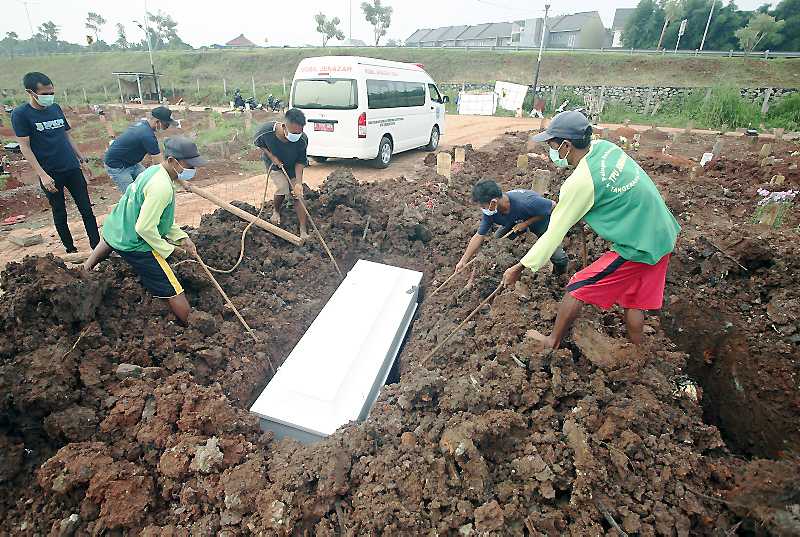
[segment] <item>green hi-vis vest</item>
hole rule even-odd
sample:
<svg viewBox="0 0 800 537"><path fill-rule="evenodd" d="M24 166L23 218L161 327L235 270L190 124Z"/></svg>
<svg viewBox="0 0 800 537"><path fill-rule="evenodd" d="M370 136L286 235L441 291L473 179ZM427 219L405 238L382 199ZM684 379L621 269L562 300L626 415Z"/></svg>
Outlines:
<svg viewBox="0 0 800 537"><path fill-rule="evenodd" d="M103 226L103 237L108 244L116 250L145 252L154 250L149 244L139 236L136 230L136 225L145 197L144 192L147 186L156 187L160 191L167 189L172 192L171 200L164 208L157 225L157 231L164 238L172 228L174 223L175 205L174 190L170 176L160 164L151 166L141 173L127 189L115 207L105 220Z"/></svg>
<svg viewBox="0 0 800 537"><path fill-rule="evenodd" d="M673 250L680 227L673 215L669 210L656 186L643 169L619 147L605 140L597 140L592 143L591 151L585 156L594 186L594 204L583 218L599 235L613 244L612 249L626 260L653 265Z"/></svg>

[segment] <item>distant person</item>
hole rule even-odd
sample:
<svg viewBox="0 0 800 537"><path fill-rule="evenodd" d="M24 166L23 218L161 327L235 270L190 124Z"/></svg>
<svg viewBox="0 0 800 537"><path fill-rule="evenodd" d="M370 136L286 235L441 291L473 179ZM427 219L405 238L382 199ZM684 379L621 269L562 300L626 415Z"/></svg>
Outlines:
<svg viewBox="0 0 800 537"><path fill-rule="evenodd" d="M547 230L555 203L531 190L518 189L503 193L498 184L490 179L475 184L472 193L473 201L481 208L482 216L476 233L470 240L463 255L456 266L455 271L459 272L477 252L488 234L495 225L499 225L499 229L495 232L495 238L505 238L513 239L531 229L538 236L542 236ZM567 271L568 258L560 244L555 250L550 259L553 264L553 274L560 275Z"/></svg>
<svg viewBox="0 0 800 537"><path fill-rule="evenodd" d="M234 92L234 99L233 103L234 103L233 107L236 109L244 109L245 107L245 101L242 96L240 91L237 87Z"/></svg>
<svg viewBox="0 0 800 537"><path fill-rule="evenodd" d="M667 269L680 227L651 179L642 168L619 147L606 140L592 140L592 128L587 117L576 110L556 114L544 132L534 135L533 140L547 144L551 161L559 168L573 167L573 171L561 187L558 202L552 213L548 229L519 262L506 270L503 281L506 286L514 286L525 267L534 272L544 265L572 226L582 219L603 239L611 243L611 250L572 277L566 288L567 292L560 305L552 333L546 336L535 331L530 332L547 348L558 348L567 331L579 314L585 302L606 310L616 304L623 308L629 341L637 345L642 343L645 310L657 310L662 307Z"/></svg>
<svg viewBox="0 0 800 537"><path fill-rule="evenodd" d="M160 154L159 144L155 133L160 130L166 130L173 122L170 109L160 105L152 110L150 118L144 118L130 126L123 134L116 138L106 152L104 158L105 169L119 190L124 193L127 188L145 168L141 163L146 154L153 156Z"/></svg>
<svg viewBox="0 0 800 537"><path fill-rule="evenodd" d="M291 108L285 113L285 122L270 121L261 126L256 132L254 144L262 150L262 159L267 167L271 165L284 170L294 184L292 194L295 199L303 199L303 175L304 167L308 165L307 153L308 139L302 130L306 123L306 118L302 111L296 108ZM283 173L278 172L271 175L276 187L274 199L274 212L269 220L276 226L281 224L281 217L280 213L286 196L290 193L290 185ZM307 217L299 203L295 202L294 206L299 222L300 238L304 240L308 238L306 223Z"/></svg>
<svg viewBox="0 0 800 537"><path fill-rule="evenodd" d="M103 228L103 238L83 265L84 270L90 271L114 250L126 261L137 274L145 288L158 298L166 299L171 310L180 321L185 324L191 309L181 285L167 261L175 249L176 242L191 255L197 252L189 236L174 222L175 202L175 192L174 181L194 179L197 168L208 163L200 156L196 145L186 137L171 137L164 141L164 159L162 163L148 168L134 181L105 220Z"/></svg>
<svg viewBox="0 0 800 537"><path fill-rule="evenodd" d="M55 103L55 90L50 78L39 72L30 72L23 77L23 84L31 102L16 107L12 113L12 125L22 153L38 175L40 184L52 209L55 227L67 253L77 252L68 224L64 193L65 188L69 191L81 215L90 244L94 248L100 240L96 221L92 208L84 172L91 178L91 173L81 152L69 133L71 127L59 105Z"/></svg>

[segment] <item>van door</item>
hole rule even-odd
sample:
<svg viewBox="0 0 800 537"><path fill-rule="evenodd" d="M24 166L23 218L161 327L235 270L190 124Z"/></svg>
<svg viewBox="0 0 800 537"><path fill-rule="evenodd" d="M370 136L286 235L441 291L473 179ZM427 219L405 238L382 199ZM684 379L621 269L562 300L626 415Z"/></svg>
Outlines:
<svg viewBox="0 0 800 537"><path fill-rule="evenodd" d="M431 125L438 125L440 135L444 134L445 126L445 122L446 106L442 97L435 84L429 83L428 85L428 89L430 100L430 107L433 112L433 116Z"/></svg>
<svg viewBox="0 0 800 537"><path fill-rule="evenodd" d="M306 114L307 124L304 130L309 139L308 156L353 158L358 156L356 143L358 132L358 85L356 80L344 78L313 78L311 79L295 79L292 91L291 105L302 110Z"/></svg>
<svg viewBox="0 0 800 537"><path fill-rule="evenodd" d="M432 113L426 91L425 84L421 82L399 82L402 86L403 90L401 101L403 105L404 123L406 123L405 133L407 143L404 149L412 149L427 144L432 124Z"/></svg>

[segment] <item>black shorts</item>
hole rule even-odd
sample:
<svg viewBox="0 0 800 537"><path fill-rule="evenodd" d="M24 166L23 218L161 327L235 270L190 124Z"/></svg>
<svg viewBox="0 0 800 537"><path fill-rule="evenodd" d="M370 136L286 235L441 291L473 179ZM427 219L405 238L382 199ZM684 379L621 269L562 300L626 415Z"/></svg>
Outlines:
<svg viewBox="0 0 800 537"><path fill-rule="evenodd" d="M143 252L115 250L133 269L138 275L145 288L158 298L171 298L183 293L183 288L166 260L158 253L154 251Z"/></svg>

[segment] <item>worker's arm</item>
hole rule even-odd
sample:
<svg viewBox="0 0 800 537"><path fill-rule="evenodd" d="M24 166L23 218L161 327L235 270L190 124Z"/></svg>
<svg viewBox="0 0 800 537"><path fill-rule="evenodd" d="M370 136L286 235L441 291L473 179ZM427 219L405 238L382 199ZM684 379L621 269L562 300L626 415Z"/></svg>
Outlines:
<svg viewBox="0 0 800 537"><path fill-rule="evenodd" d="M300 162L295 163L295 176L293 188L293 196L296 198L301 198L303 195L303 177L304 165Z"/></svg>
<svg viewBox="0 0 800 537"><path fill-rule="evenodd" d="M276 156L270 151L267 145L263 140L264 136L270 132L268 131L259 134L254 140L254 144L261 149L262 153L278 168L283 168L283 162Z"/></svg>
<svg viewBox="0 0 800 537"><path fill-rule="evenodd" d="M166 189L162 181L150 181L143 190L144 198L135 226L135 231L153 250L166 259L176 248L160 235L157 227L164 210L172 200L173 195L172 186L166 183ZM174 224L166 235L171 240L178 240L188 236Z"/></svg>
<svg viewBox="0 0 800 537"><path fill-rule="evenodd" d="M547 230L537 241L525 256L515 265L509 268L504 275L504 283L508 286L513 285L519 278L523 269L528 268L535 272L546 263L561 243L569 229L582 218L592 207L594 203L594 185L588 169L584 170L579 168L565 182L561 188L559 196L559 200L550 217L550 222Z"/></svg>
<svg viewBox="0 0 800 537"><path fill-rule="evenodd" d="M35 172L39 177L45 189L51 192L55 192L57 189L54 180L43 169L32 150L30 146L30 137L27 136L23 137L17 137L16 139L20 145L21 152L25 158L31 165Z"/></svg>
<svg viewBox="0 0 800 537"><path fill-rule="evenodd" d="M538 216L533 216L529 218L522 222L515 224L512 229L513 231L518 233L526 229L531 225L536 222L543 220L546 217L543 215L536 215Z"/></svg>
<svg viewBox="0 0 800 537"><path fill-rule="evenodd" d="M459 272L472 258L480 248L486 236L476 233L469 241L464 253L455 268L455 272Z"/></svg>
<svg viewBox="0 0 800 537"><path fill-rule="evenodd" d="M550 217L550 223L547 230L537 241L525 256L521 259L520 264L535 272L546 263L561 243L570 228L580 220L592 207L594 203L594 185L589 171L580 174L584 170L575 170L579 173L574 173L562 186L559 196L559 200Z"/></svg>

